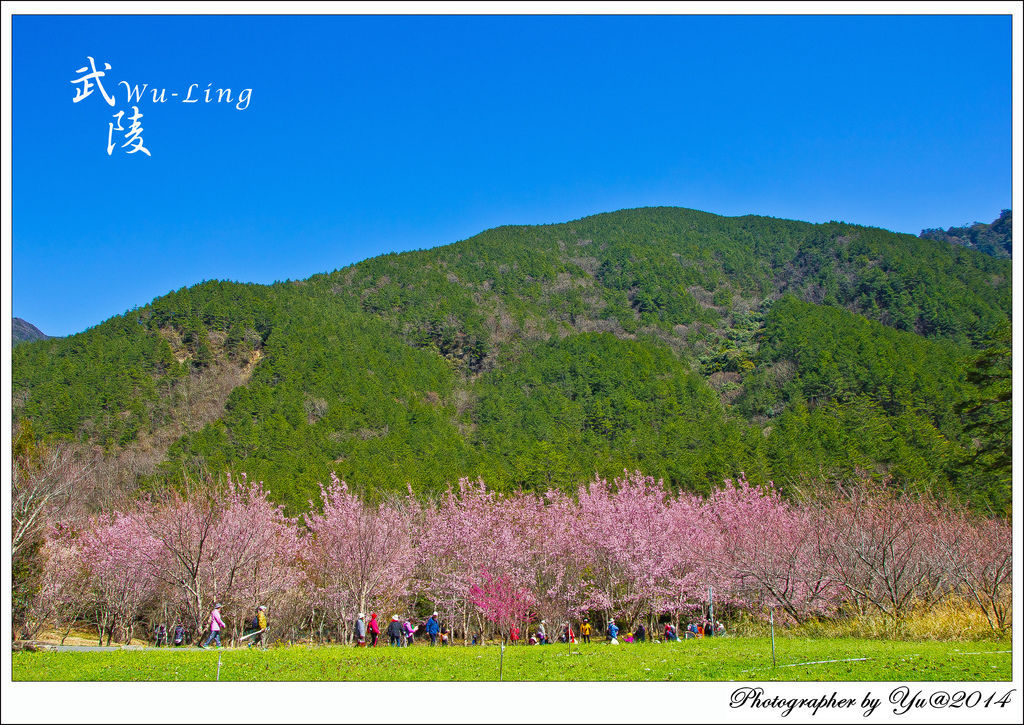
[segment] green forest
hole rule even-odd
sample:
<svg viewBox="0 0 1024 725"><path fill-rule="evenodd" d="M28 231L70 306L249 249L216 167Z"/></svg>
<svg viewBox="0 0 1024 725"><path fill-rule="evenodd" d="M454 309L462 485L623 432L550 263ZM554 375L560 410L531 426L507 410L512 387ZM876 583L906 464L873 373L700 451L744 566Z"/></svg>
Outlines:
<svg viewBox="0 0 1024 725"><path fill-rule="evenodd" d="M1012 210L1004 209L996 220L991 223L976 222L970 225L945 229L924 229L920 236L974 249L996 257L1008 259L1012 257Z"/></svg>
<svg viewBox="0 0 1024 725"><path fill-rule="evenodd" d="M332 470L369 498L407 489L438 493L464 476L482 476L494 489L569 489L593 477L638 468L685 490L703 491L740 472L788 488L865 475L904 488L933 491L1000 514L1009 511L1009 329L1012 289L1011 262L942 241L838 222L815 224L757 216L727 217L680 208L659 207L606 213L562 224L502 227L435 249L384 255L308 279L264 285L211 281L173 292L74 336L21 343L12 352L13 415L43 440L67 440L108 460L133 460L130 485L141 490L197 472L242 472L261 479L292 514L304 510Z"/></svg>

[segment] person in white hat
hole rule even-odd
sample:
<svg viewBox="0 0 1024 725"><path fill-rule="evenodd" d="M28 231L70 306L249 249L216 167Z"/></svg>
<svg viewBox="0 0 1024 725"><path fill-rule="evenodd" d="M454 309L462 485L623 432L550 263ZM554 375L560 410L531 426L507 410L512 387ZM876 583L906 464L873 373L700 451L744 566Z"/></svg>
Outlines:
<svg viewBox="0 0 1024 725"><path fill-rule="evenodd" d="M430 646L436 646L441 627L436 610L427 621L425 624L426 631L430 638Z"/></svg>
<svg viewBox="0 0 1024 725"><path fill-rule="evenodd" d="M358 647L365 647L366 629L365 615L360 612L355 622L354 631L355 629L355 645Z"/></svg>
<svg viewBox="0 0 1024 725"><path fill-rule="evenodd" d="M248 647L251 648L255 646L259 647L266 648L267 637L266 633L269 625L266 613L267 609L267 605L258 606L254 617L250 624Z"/></svg>
<svg viewBox="0 0 1024 725"><path fill-rule="evenodd" d="M389 646L398 647L402 647L404 643L405 638L403 629L399 619L398 615L393 615L387 629L387 633L389 638Z"/></svg>

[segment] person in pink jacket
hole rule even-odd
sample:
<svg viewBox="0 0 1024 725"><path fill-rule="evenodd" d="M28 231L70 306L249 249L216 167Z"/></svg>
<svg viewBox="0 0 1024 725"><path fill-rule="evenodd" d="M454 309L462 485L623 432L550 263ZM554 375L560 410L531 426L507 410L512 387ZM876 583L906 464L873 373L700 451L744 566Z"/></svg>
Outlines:
<svg viewBox="0 0 1024 725"><path fill-rule="evenodd" d="M209 634L206 639L199 647L204 648L215 640L218 647L221 646L220 632L225 626L220 613L221 603L215 603L210 615Z"/></svg>

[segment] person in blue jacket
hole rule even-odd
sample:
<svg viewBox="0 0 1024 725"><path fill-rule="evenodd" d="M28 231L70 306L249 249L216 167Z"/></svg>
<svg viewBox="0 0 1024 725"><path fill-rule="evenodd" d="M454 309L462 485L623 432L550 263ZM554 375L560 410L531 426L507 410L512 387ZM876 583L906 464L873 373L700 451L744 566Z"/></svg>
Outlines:
<svg viewBox="0 0 1024 725"><path fill-rule="evenodd" d="M619 631L619 627L615 623L615 619L610 619L608 627L608 634L610 643L614 644L618 644L617 639L617 635Z"/></svg>
<svg viewBox="0 0 1024 725"><path fill-rule="evenodd" d="M438 618L438 613L435 611L425 624L426 631L430 638L430 646L436 646L438 635L440 631L440 624Z"/></svg>

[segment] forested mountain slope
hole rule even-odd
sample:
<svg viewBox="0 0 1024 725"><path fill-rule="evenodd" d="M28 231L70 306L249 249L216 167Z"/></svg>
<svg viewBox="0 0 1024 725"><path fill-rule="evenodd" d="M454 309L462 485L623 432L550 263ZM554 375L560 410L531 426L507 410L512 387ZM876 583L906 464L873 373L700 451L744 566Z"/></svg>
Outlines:
<svg viewBox="0 0 1024 725"><path fill-rule="evenodd" d="M921 232L921 237L942 241L972 249L1000 258L1010 258L1012 254L1012 211L1004 208L998 218L990 224L979 222L963 227L952 227L948 229L926 229Z"/></svg>
<svg viewBox="0 0 1024 725"><path fill-rule="evenodd" d="M310 279L263 285L210 282L179 290L72 337L20 345L13 352L14 415L31 421L36 434L70 438L104 450L101 471L127 487L178 478L191 469L244 470L265 480L276 498L298 512L332 469L368 496L406 488L437 492L461 477L482 475L493 488L567 488L593 476L638 467L679 487L702 491L739 471L786 486L859 473L970 498L976 505L1004 510L1009 504L1008 476L970 467L978 436L967 432L957 405L977 394L966 373L1010 315L1012 274L1009 262L933 240L841 223L815 224L761 217L725 217L679 208L645 208L602 214L563 224L499 227L461 242L424 251L388 254Z"/></svg>

